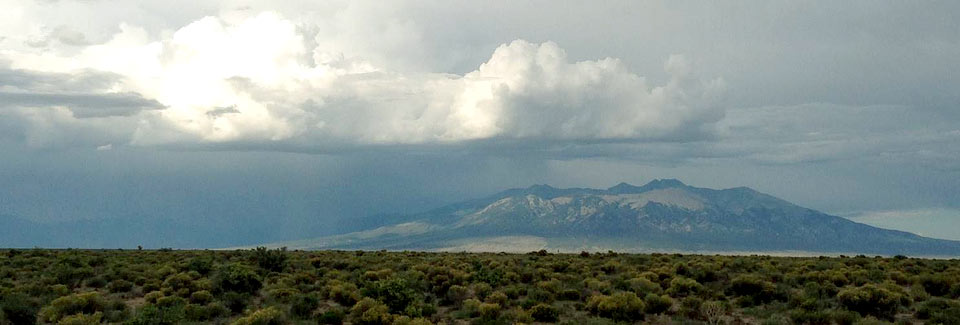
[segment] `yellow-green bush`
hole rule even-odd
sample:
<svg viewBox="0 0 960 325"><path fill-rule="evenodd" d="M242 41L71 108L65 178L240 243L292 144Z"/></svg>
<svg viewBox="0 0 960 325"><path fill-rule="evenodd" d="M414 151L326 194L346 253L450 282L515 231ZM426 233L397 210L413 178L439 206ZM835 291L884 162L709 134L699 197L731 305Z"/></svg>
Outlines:
<svg viewBox="0 0 960 325"><path fill-rule="evenodd" d="M46 322L55 323L69 316L73 316L77 314L83 314L92 315L98 312L104 312L106 303L104 299L98 292L85 292L61 297L54 300L40 311L40 319Z"/></svg>
<svg viewBox="0 0 960 325"><path fill-rule="evenodd" d="M255 311L247 316L239 318L232 323L234 325L280 325L287 324L288 322L284 313L275 307L269 307Z"/></svg>
<svg viewBox="0 0 960 325"><path fill-rule="evenodd" d="M359 301L351 308L350 312L351 318L355 324L364 325L382 325L391 324L393 317L389 312L389 307L382 303L369 297L365 297Z"/></svg>
<svg viewBox="0 0 960 325"><path fill-rule="evenodd" d="M103 317L103 315L101 312L97 312L93 314L78 314L67 316L60 320L57 324L60 325L93 325L100 324Z"/></svg>
<svg viewBox="0 0 960 325"><path fill-rule="evenodd" d="M587 304L587 308L593 313L599 316L609 318L620 321L634 321L643 319L645 305L643 301L632 292L618 292L611 295L596 295L589 298Z"/></svg>
<svg viewBox="0 0 960 325"><path fill-rule="evenodd" d="M544 304L539 304L532 307L529 312L531 317L535 320L539 322L557 322L560 313L558 309L550 305Z"/></svg>
<svg viewBox="0 0 960 325"><path fill-rule="evenodd" d="M894 316L898 312L899 308L909 304L908 298L902 294L874 284L868 284L860 287L846 288L841 290L837 295L837 299L842 306L850 310L858 312L865 316L869 315L884 319L892 320Z"/></svg>

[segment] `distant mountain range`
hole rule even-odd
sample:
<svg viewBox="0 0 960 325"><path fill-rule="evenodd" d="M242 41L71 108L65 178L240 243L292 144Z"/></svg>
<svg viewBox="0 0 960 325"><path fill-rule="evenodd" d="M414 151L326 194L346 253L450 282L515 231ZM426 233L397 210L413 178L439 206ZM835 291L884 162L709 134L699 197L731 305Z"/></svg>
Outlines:
<svg viewBox="0 0 960 325"><path fill-rule="evenodd" d="M905 232L877 228L809 209L745 187L718 190L688 186L675 179L662 179L640 186L622 183L607 189L570 188L564 189L541 185L509 190L481 199L454 204L423 213L403 216L378 216L379 220L356 220L371 228L341 235L270 244L298 249L370 249L470 251L527 251L543 249L565 251L695 252L710 253L731 252L752 253L774 252L814 254L819 253L942 256L960 256L960 242L928 238Z"/></svg>

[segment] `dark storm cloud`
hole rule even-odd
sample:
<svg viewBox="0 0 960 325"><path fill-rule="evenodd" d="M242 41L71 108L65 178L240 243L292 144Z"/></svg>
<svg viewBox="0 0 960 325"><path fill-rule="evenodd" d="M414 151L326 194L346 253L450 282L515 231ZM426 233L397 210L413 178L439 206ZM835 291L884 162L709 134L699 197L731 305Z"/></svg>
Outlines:
<svg viewBox="0 0 960 325"><path fill-rule="evenodd" d="M145 98L139 94L131 92L114 93L105 91L112 85L120 81L121 77L115 74L91 71L85 71L74 74L62 73L48 73L4 68L0 68L0 103L0 108L18 107L45 108L56 106L69 108L75 118L85 118L119 116L129 116L144 110L163 109L163 105L154 100Z"/></svg>
<svg viewBox="0 0 960 325"><path fill-rule="evenodd" d="M154 100L146 99L135 93L75 94L6 92L0 91L0 101L4 106L37 107L64 106L68 108L76 118L84 118L118 116L130 116L143 110L160 109L165 107Z"/></svg>
<svg viewBox="0 0 960 325"><path fill-rule="evenodd" d="M96 91L107 89L119 81L123 76L112 73L90 70L83 70L72 73L57 73L34 71L19 69L11 69L8 65L0 64L0 86L17 88L32 91L63 92L73 92Z"/></svg>

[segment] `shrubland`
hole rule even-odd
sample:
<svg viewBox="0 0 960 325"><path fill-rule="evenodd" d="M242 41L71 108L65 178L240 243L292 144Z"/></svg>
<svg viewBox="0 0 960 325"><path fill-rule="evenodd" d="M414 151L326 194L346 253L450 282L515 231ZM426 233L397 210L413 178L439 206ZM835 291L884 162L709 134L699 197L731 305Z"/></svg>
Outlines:
<svg viewBox="0 0 960 325"><path fill-rule="evenodd" d="M300 251L260 248L252 250L206 251L164 250L0 250L0 324L172 324L195 323L245 324L490 324L545 323L578 324L651 323L716 324L736 323L767 324L801 323L810 324L904 323L960 324L960 260L939 260L904 257L793 257L599 253L553 254L543 251L528 254L391 252L383 251Z"/></svg>

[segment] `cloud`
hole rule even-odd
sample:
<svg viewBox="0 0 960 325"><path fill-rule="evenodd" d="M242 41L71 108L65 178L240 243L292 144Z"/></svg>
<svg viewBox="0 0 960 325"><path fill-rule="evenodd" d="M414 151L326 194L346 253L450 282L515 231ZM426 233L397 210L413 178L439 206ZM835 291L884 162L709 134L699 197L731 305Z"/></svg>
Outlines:
<svg viewBox="0 0 960 325"><path fill-rule="evenodd" d="M123 78L119 75L90 71L81 71L74 73L45 73L5 68L0 68L0 109L18 109L25 110L58 107L66 109L77 119L117 116L132 116L144 110L160 109L164 106L154 100L147 99L135 92L110 90Z"/></svg>
<svg viewBox="0 0 960 325"><path fill-rule="evenodd" d="M39 48L46 48L50 46L52 41L56 41L63 45L74 46L84 46L90 44L85 35L64 25L60 25L52 29L53 30L44 31L44 35L27 40L24 43L29 46Z"/></svg>
<svg viewBox="0 0 960 325"><path fill-rule="evenodd" d="M78 94L22 92L6 92L0 91L0 106L39 107L61 106L69 109L76 118L106 117L113 116L127 116L135 114L145 109L158 109L163 107L154 100L147 100L138 94L130 92L98 94Z"/></svg>
<svg viewBox="0 0 960 325"><path fill-rule="evenodd" d="M252 147L263 149L299 147L317 151L346 146L451 144L500 139L520 141L689 141L711 137L714 124L724 116L722 79L701 79L683 56L671 56L664 67L671 78L663 85L650 85L645 78L630 71L618 58L573 61L557 43L517 40L496 47L489 59L472 72L456 75L383 66L368 50L329 48L343 42L323 40L325 33L309 34L309 29L272 12L254 14L243 11L202 18L154 40L143 28L124 24L108 42L87 46L72 55L6 51L14 71L29 71L35 78L23 78L11 73L9 79L29 89L84 87L84 79L100 88L109 85L109 93L0 93L18 106L65 106L78 118L128 115L133 117L115 123L131 123L129 138L118 142L134 145ZM97 81L96 74L116 75L122 78ZM55 119L45 123L79 123L77 119ZM390 39L416 48L416 40Z"/></svg>
<svg viewBox="0 0 960 325"><path fill-rule="evenodd" d="M941 118L938 112L910 106L883 105L854 106L823 103L811 103L791 106L769 106L728 110L727 118L717 123L718 136L723 139L720 144L714 147L714 151L729 157L738 157L766 164L791 164L820 161L862 159L910 164L920 164L939 169L956 169L960 167L956 162L960 154L955 144L960 141L955 124L948 119Z"/></svg>
<svg viewBox="0 0 960 325"><path fill-rule="evenodd" d="M3 52L11 68L0 70L0 94L19 109L0 118L16 119L32 144L88 144L87 139L123 145L208 149L326 152L391 148L404 151L463 150L501 156L522 155L553 159L615 157L667 165L725 160L784 165L868 157L903 163L917 160L939 170L957 170L956 128L929 111L906 105L843 105L826 103L728 108L725 80L701 77L691 57L671 54L657 71L634 72L618 58L583 59L583 49L573 56L556 43L515 40L497 46L473 69L457 75L430 71L433 65L412 63L419 56L428 61L437 57L436 44L425 44L422 19L383 19L360 29L364 13L390 16L362 5L348 5L317 21L290 19L276 12L230 11L194 20L173 30L153 31L126 23L104 41L72 51L33 52L10 49ZM55 107L36 111L28 106Z"/></svg>
<svg viewBox="0 0 960 325"><path fill-rule="evenodd" d="M64 73L34 71L10 68L8 63L0 65L0 87L7 89L13 88L31 91L62 92L82 92L107 90L115 85L122 77L116 74L89 70L81 70Z"/></svg>
<svg viewBox="0 0 960 325"><path fill-rule="evenodd" d="M689 67L676 68L687 63L683 56L671 56L665 67L671 75L670 81L664 86L649 87L644 78L628 71L619 60L610 58L594 61L569 62L567 55L556 43L535 44L519 40L498 47L490 59L476 70L465 75L463 79L465 86L457 95L452 116L458 122L452 133L454 137L479 138L497 136L516 138L593 139L659 139L692 134L696 137L724 115L720 105L720 96L724 88L722 80L703 81L693 78Z"/></svg>

